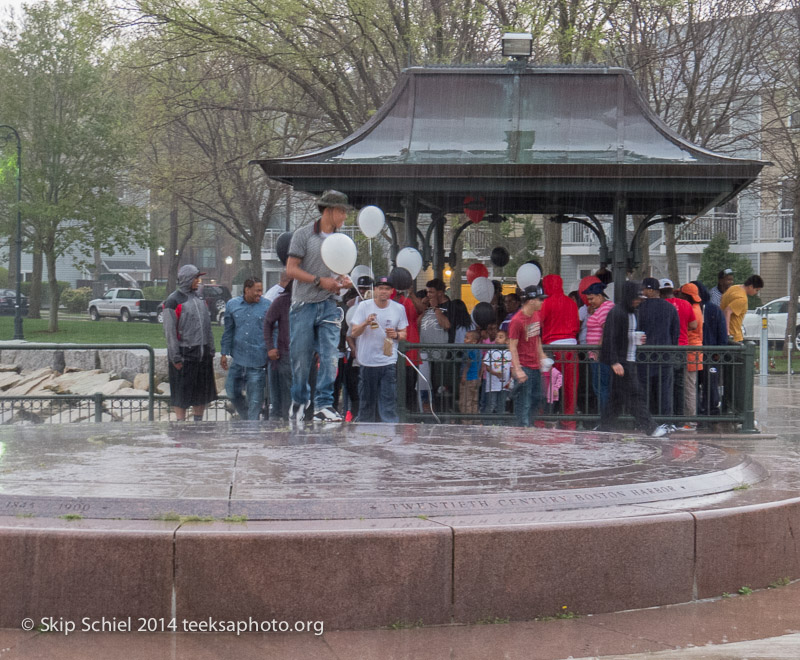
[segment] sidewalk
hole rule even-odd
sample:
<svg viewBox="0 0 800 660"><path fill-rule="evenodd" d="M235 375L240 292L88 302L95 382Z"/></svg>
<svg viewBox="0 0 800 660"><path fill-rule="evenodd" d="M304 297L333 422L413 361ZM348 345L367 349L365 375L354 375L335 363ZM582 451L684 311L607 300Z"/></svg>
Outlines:
<svg viewBox="0 0 800 660"><path fill-rule="evenodd" d="M236 660L276 659L287 660L442 660L546 660L602 658L606 660L746 660L796 660L800 653L800 581L787 586L703 602L559 620L462 626L438 626L396 630L332 631L316 637L313 633L264 635L140 633L74 633L68 636L56 633L26 633L19 630L0 630L0 659L5 660L31 660L35 659L84 660L92 658L107 660L201 660L205 659Z"/></svg>

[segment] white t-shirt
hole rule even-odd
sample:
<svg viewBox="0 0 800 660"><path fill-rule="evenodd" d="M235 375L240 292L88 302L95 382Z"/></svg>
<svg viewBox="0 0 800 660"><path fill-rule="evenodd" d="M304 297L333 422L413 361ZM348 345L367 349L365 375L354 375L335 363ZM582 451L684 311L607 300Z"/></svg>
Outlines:
<svg viewBox="0 0 800 660"><path fill-rule="evenodd" d="M267 300L272 302L286 289L279 284L275 284L265 293L264 293L262 297Z"/></svg>
<svg viewBox="0 0 800 660"><path fill-rule="evenodd" d="M362 366L375 367L395 364L397 360L397 341L393 340L392 356L384 356L383 349L386 328L401 330L406 328L408 324L405 308L397 302L389 300L386 308L380 309L373 300L366 300L358 305L352 319L352 325L362 324L374 312L377 316L377 320L380 327L377 329L367 326L362 334L356 338L358 361Z"/></svg>
<svg viewBox="0 0 800 660"><path fill-rule="evenodd" d="M483 361L487 368L497 372L502 372L502 378L499 378L486 371L485 375L486 391L491 392L503 391L504 387L510 380L511 362L512 358L510 350L498 349L487 350L484 356Z"/></svg>

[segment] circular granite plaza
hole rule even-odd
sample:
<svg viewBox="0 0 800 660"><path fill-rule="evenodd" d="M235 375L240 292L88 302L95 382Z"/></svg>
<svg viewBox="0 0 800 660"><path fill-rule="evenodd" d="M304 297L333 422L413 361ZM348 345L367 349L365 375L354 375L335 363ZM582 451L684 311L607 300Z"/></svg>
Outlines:
<svg viewBox="0 0 800 660"><path fill-rule="evenodd" d="M800 493L774 455L774 440L748 441L708 441L687 435L655 440L634 435L454 425L310 424L300 428L267 423L152 424L133 427L115 424L9 427L0 430L0 576L13 595L0 609L0 626L15 626L17 618L43 611L64 616L166 616L235 618L249 615L318 618L331 628L371 627L404 622L444 623L554 615L563 610L586 613L683 602L797 575L800 562L793 538L800 525Z"/></svg>

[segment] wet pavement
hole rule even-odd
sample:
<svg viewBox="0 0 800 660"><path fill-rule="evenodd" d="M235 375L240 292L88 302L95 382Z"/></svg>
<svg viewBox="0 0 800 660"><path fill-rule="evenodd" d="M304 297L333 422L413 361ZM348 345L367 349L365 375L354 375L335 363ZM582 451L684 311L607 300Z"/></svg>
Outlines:
<svg viewBox="0 0 800 660"><path fill-rule="evenodd" d="M144 423L134 429L115 423L85 425L6 427L0 430L0 514L27 514L40 517L77 513L86 518L154 519L169 513L215 517L246 516L248 520L296 520L458 515L506 515L551 514L551 519L574 519L582 510L597 509L597 515L640 515L682 508L740 502L742 490L766 481L771 462L781 456L782 478L770 485L788 489L799 487L785 462L786 449L778 438L750 441L745 451L685 435L656 440L634 435L473 426L384 425L380 424L313 425L300 428L271 424L205 423Z"/></svg>
<svg viewBox="0 0 800 660"><path fill-rule="evenodd" d="M271 440L251 438L262 431L249 429L233 438L211 439L220 430L213 425L185 426L172 438L169 428L142 426L114 441L101 426L83 427L83 435L59 432L58 442L46 439L48 429L25 430L25 441L5 428L0 436L0 500L43 504L48 498L128 501L161 498L171 502L267 502L285 515L293 503L325 505L352 492L359 506L403 497L407 491L427 501L446 488L450 500L468 500L491 492L499 498L555 497L554 493L590 494L609 487L634 489L656 482L731 480L724 488L683 498L653 492L649 500L620 506L589 499L578 508L526 503L514 514L529 519L546 516L590 517L682 509L725 507L800 496L800 394L789 377L779 377L756 389L757 416L761 430L776 435L698 439L691 433L660 442L626 436L550 433L535 442L507 430L454 428L452 436L438 427L390 427L378 425L355 432L310 430L302 435L276 429ZM800 658L800 582L748 594L671 606L558 620L514 622L492 621L493 625L429 626L383 630L268 635L180 634L77 634L69 636L0 629L0 658L362 658L522 658L691 659ZM134 471L127 462L131 446L142 462ZM486 519L495 520L510 513L493 509ZM466 435L483 433L479 445ZM301 518L317 511L300 507ZM259 443L258 451L248 453L252 442ZM161 463L162 479L153 468ZM282 488L267 493L278 482Z"/></svg>

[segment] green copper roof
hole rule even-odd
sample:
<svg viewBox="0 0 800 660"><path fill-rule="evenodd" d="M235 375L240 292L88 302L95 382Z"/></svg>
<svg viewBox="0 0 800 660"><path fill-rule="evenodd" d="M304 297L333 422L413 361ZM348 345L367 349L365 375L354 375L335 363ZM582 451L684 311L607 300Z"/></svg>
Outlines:
<svg viewBox="0 0 800 660"><path fill-rule="evenodd" d="M378 202L387 210L398 210L402 195L413 194L445 212L461 209L465 195L486 197L491 210L499 212L549 212L565 209L598 213L609 212L615 191L625 193L631 213L694 213L722 203L753 181L765 163L727 157L691 144L669 129L648 107L627 70L615 68L411 68L402 73L390 98L363 127L337 145L303 155L257 162L269 177L292 184L297 189L315 193L331 187L348 193L357 206Z"/></svg>

